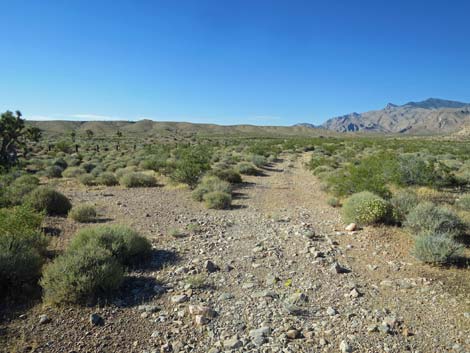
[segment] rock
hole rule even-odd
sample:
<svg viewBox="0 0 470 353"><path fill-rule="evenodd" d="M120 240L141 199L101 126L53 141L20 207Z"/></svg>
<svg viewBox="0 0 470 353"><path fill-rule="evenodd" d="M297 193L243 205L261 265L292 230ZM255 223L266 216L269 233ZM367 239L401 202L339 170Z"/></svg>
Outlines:
<svg viewBox="0 0 470 353"><path fill-rule="evenodd" d="M354 352L350 344L345 341L343 341L345 340L341 341L339 348L340 348L341 353L349 353Z"/></svg>
<svg viewBox="0 0 470 353"><path fill-rule="evenodd" d="M209 260L207 260L204 265L205 270L209 273L211 273L219 271L220 269L216 264Z"/></svg>
<svg viewBox="0 0 470 353"><path fill-rule="evenodd" d="M295 339L300 338L301 335L299 331L295 329L291 329L287 331L286 336L290 339Z"/></svg>
<svg viewBox="0 0 470 353"><path fill-rule="evenodd" d="M189 305L188 308L190 314L193 315L199 315L203 316L207 318L213 318L217 315L216 311L207 306L199 305Z"/></svg>
<svg viewBox="0 0 470 353"><path fill-rule="evenodd" d="M276 276L272 275L268 275L266 278L266 284L269 285L274 285L278 282L279 282L280 279Z"/></svg>
<svg viewBox="0 0 470 353"><path fill-rule="evenodd" d="M237 349L242 347L243 346L243 342L241 340L240 341L236 335L231 338L223 341L223 347L227 349Z"/></svg>
<svg viewBox="0 0 470 353"><path fill-rule="evenodd" d="M390 327L387 325L382 323L379 327L378 325L378 330L383 333L387 334L391 333Z"/></svg>
<svg viewBox="0 0 470 353"><path fill-rule="evenodd" d="M171 302L175 304L179 304L185 302L189 300L189 297L187 295L183 294L181 295L175 295L171 297Z"/></svg>
<svg viewBox="0 0 470 353"><path fill-rule="evenodd" d="M299 292L301 293L295 293L291 295L288 299L288 302L292 304L303 304L308 302L308 297L306 294Z"/></svg>
<svg viewBox="0 0 470 353"><path fill-rule="evenodd" d="M138 306L138 310L141 311L148 313L153 313L158 311L161 309L156 305L149 304L147 305L140 305Z"/></svg>
<svg viewBox="0 0 470 353"><path fill-rule="evenodd" d="M165 353L172 352L173 350L172 345L169 343L165 343L167 344L162 345L160 349L160 351L161 353Z"/></svg>
<svg viewBox="0 0 470 353"><path fill-rule="evenodd" d="M339 274L342 274L351 272L350 270L342 266L337 262L334 262L330 268L331 272Z"/></svg>
<svg viewBox="0 0 470 353"><path fill-rule="evenodd" d="M39 324L41 325L46 324L51 322L51 319L45 314L41 314L43 315L39 315Z"/></svg>
<svg viewBox="0 0 470 353"><path fill-rule="evenodd" d="M466 312L463 314L465 318L470 319L470 312Z"/></svg>
<svg viewBox="0 0 470 353"><path fill-rule="evenodd" d="M262 327L257 329L253 329L249 331L249 335L252 339L252 341L255 345L260 346L267 342L267 338L271 333L271 328L267 326Z"/></svg>
<svg viewBox="0 0 470 353"><path fill-rule="evenodd" d="M96 313L92 313L91 315L90 313L89 321L91 325L96 326L100 326L104 325L104 320L100 315Z"/></svg>
<svg viewBox="0 0 470 353"><path fill-rule="evenodd" d="M354 223L350 223L349 225L345 227L345 230L348 231L355 231L357 229L357 225Z"/></svg>
<svg viewBox="0 0 470 353"><path fill-rule="evenodd" d="M361 296L362 296L362 292L361 294L356 288L354 288L350 291L349 296L349 297L353 298L357 298Z"/></svg>
<svg viewBox="0 0 470 353"><path fill-rule="evenodd" d="M166 291L166 290L163 286L156 284L153 288L153 290L155 293L160 295L165 293Z"/></svg>
<svg viewBox="0 0 470 353"><path fill-rule="evenodd" d="M277 293L273 291L267 290L263 290L265 291L255 292L253 295L253 297L257 298L261 298L263 297L275 299L279 297Z"/></svg>
<svg viewBox="0 0 470 353"><path fill-rule="evenodd" d="M330 316L334 316L338 313L337 310L331 307L328 307L326 311L326 313Z"/></svg>
<svg viewBox="0 0 470 353"><path fill-rule="evenodd" d="M222 293L218 298L219 301L224 301L229 300L234 298L234 295L230 293Z"/></svg>
<svg viewBox="0 0 470 353"><path fill-rule="evenodd" d="M205 325L210 322L210 320L209 318L202 315L196 315L195 317L195 321L196 325L201 326Z"/></svg>
<svg viewBox="0 0 470 353"><path fill-rule="evenodd" d="M314 230L310 229L306 230L305 230L303 234L306 238L311 239L313 239L315 236L316 235Z"/></svg>
<svg viewBox="0 0 470 353"><path fill-rule="evenodd" d="M378 330L378 326L374 324L370 325L368 325L367 327L367 331L370 333L379 331Z"/></svg>
<svg viewBox="0 0 470 353"><path fill-rule="evenodd" d="M382 323L382 325L385 325L391 328L393 328L397 325L398 321L396 317L394 316L388 316L386 317L385 317Z"/></svg>

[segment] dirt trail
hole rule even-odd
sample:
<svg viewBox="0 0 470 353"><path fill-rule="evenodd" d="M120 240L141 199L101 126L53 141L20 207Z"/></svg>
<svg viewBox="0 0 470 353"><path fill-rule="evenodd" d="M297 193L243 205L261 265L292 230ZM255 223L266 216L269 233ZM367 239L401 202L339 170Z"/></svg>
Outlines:
<svg viewBox="0 0 470 353"><path fill-rule="evenodd" d="M199 203L192 201L188 191L168 188L124 190L117 188L67 191L73 202L92 201L100 206L102 214L112 222L129 223L151 238L157 250L151 267L134 271L115 301L105 307L58 309L42 308L39 304L29 311L26 318L12 320L6 327L11 343L15 338L17 346L35 346L35 352L221 352L228 351L251 352L403 352L470 352L470 319L463 314L469 311L470 301L465 292L459 294L448 290L445 283L430 279L435 272L415 263L406 251L407 237L396 230L388 228L368 228L352 233L344 232L338 210L328 206L319 181L302 165L309 158L306 154L294 161L284 155L282 161L264 170L264 176L245 177L246 184L236 190L233 210L226 211L207 210ZM196 325L187 304L205 304L219 314L203 325ZM105 319L103 327L90 327L87 316L94 311ZM187 237L175 238L169 235L170 228L185 229L190 224L194 224ZM64 229L63 239L67 239L75 227L67 221L61 219L57 224ZM42 313L49 315L52 320L48 325L37 325L37 316ZM220 269L207 274L206 263L209 259ZM468 270L449 270L453 276L468 276ZM145 313L139 304L154 306L155 312ZM189 301L175 303L176 295L185 295Z"/></svg>

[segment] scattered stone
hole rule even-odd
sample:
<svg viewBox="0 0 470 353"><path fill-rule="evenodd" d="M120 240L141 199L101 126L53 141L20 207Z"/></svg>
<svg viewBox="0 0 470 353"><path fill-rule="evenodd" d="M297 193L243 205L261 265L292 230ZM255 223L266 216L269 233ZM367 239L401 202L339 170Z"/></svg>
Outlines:
<svg viewBox="0 0 470 353"><path fill-rule="evenodd" d="M43 315L39 315L39 324L41 325L46 324L51 322L51 319L45 314L41 314Z"/></svg>
<svg viewBox="0 0 470 353"><path fill-rule="evenodd" d="M204 265L204 267L208 273L211 273L219 271L220 269L216 264L209 260L207 260Z"/></svg>
<svg viewBox="0 0 470 353"><path fill-rule="evenodd" d="M195 321L196 325L201 326L208 324L210 321L210 319L209 318L202 315L195 315Z"/></svg>
<svg viewBox="0 0 470 353"><path fill-rule="evenodd" d="M350 291L349 296L349 297L353 298L357 298L361 296L362 296L362 292L361 294L356 288L354 288Z"/></svg>
<svg viewBox="0 0 470 353"><path fill-rule="evenodd" d="M301 335L299 331L295 329L291 329L287 331L286 336L290 339L296 339L301 337Z"/></svg>
<svg viewBox="0 0 470 353"><path fill-rule="evenodd" d="M348 231L355 231L357 229L357 225L354 223L350 223L349 225L345 227L345 230Z"/></svg>
<svg viewBox="0 0 470 353"><path fill-rule="evenodd" d="M156 305L148 304L146 305L140 305L138 306L138 310L141 311L148 313L152 313L156 312L160 310L158 306Z"/></svg>
<svg viewBox="0 0 470 353"><path fill-rule="evenodd" d="M224 301L229 300L234 298L234 295L230 293L223 293L219 296L218 300L220 301Z"/></svg>
<svg viewBox="0 0 470 353"><path fill-rule="evenodd" d="M223 341L223 344L224 348L229 349L237 349L242 347L243 346L243 342L241 340L240 341L236 335L231 338Z"/></svg>
<svg viewBox="0 0 470 353"><path fill-rule="evenodd" d="M154 286L153 289L154 292L159 295L163 294L167 291L166 290L163 286L157 284L157 285Z"/></svg>
<svg viewBox="0 0 470 353"><path fill-rule="evenodd" d="M104 320L100 315L96 313L92 313L91 315L90 313L89 321L91 325L96 326L103 326L104 324Z"/></svg>
<svg viewBox="0 0 470 353"><path fill-rule="evenodd" d="M337 310L331 307L328 307L326 311L329 316L336 316L334 315L338 314Z"/></svg>
<svg viewBox="0 0 470 353"><path fill-rule="evenodd" d="M337 262L334 262L331 267L331 272L339 274L342 274L351 272L350 270L342 266Z"/></svg>
<svg viewBox="0 0 470 353"><path fill-rule="evenodd" d="M295 293L290 296L288 300L289 303L294 304L303 304L308 302L308 296L305 294L301 292L297 293Z"/></svg>
<svg viewBox="0 0 470 353"><path fill-rule="evenodd" d="M278 282L279 282L280 279L276 276L272 275L268 275L266 278L266 284L269 285L274 285Z"/></svg>
<svg viewBox="0 0 470 353"><path fill-rule="evenodd" d="M342 340L339 347L341 352L342 353L349 353L353 352L353 349L350 344L343 340L343 342Z"/></svg>
<svg viewBox="0 0 470 353"><path fill-rule="evenodd" d="M378 330L378 326L374 324L370 325L367 327L367 331L370 333L379 331Z"/></svg>
<svg viewBox="0 0 470 353"><path fill-rule="evenodd" d="M203 316L207 318L213 318L217 315L216 311L207 306L199 305L189 305L188 308L190 314L193 315L199 315Z"/></svg>
<svg viewBox="0 0 470 353"><path fill-rule="evenodd" d="M189 297L187 295L183 294L181 295L175 295L171 297L171 302L175 304L179 304L185 302L189 300Z"/></svg>

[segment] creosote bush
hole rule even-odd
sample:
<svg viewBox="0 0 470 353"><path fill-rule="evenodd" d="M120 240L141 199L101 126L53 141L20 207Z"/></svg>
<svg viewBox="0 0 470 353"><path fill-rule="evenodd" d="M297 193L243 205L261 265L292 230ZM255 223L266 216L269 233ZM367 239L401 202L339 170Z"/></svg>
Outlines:
<svg viewBox="0 0 470 353"><path fill-rule="evenodd" d="M82 168L75 166L71 166L73 167L67 167L69 168L65 169L63 173L62 172L63 177L70 178L75 178L85 174L85 172Z"/></svg>
<svg viewBox="0 0 470 353"><path fill-rule="evenodd" d="M226 209L230 208L232 200L232 198L230 194L225 192L217 191L213 191L208 193L204 194L203 198L205 202L206 207L210 209Z"/></svg>
<svg viewBox="0 0 470 353"><path fill-rule="evenodd" d="M259 174L259 170L251 163L246 162L242 162L237 165L237 169L240 174L245 175L257 175Z"/></svg>
<svg viewBox="0 0 470 353"><path fill-rule="evenodd" d="M222 180L233 184L241 183L242 179L240 173L235 170L231 168L227 169L217 169L211 170L208 174L208 175L212 175L217 177Z"/></svg>
<svg viewBox="0 0 470 353"><path fill-rule="evenodd" d="M134 172L132 173L128 173L123 175L120 180L121 185L122 185L128 188L141 187L154 187L158 184L154 176L138 172Z"/></svg>
<svg viewBox="0 0 470 353"><path fill-rule="evenodd" d="M45 169L45 175L49 178L61 178L63 170L60 166L54 165L49 167Z"/></svg>
<svg viewBox="0 0 470 353"><path fill-rule="evenodd" d="M99 297L109 294L118 289L123 279L123 270L122 266L109 250L90 244L85 246L73 249L73 251L68 250L65 254L58 257L49 265L45 269L40 283L43 288L43 296L45 302L51 304L84 303L92 302Z"/></svg>
<svg viewBox="0 0 470 353"><path fill-rule="evenodd" d="M7 294L22 294L19 291L26 286L32 287L39 277L42 266L44 262L45 254L48 241L41 231L40 227L43 219L43 215L38 213L26 206L19 206L8 209L0 209L0 297Z"/></svg>
<svg viewBox="0 0 470 353"><path fill-rule="evenodd" d="M391 208L390 204L379 196L367 191L363 191L352 195L343 203L343 215L346 222L353 222L362 225L369 225L387 222L390 216Z"/></svg>
<svg viewBox="0 0 470 353"><path fill-rule="evenodd" d="M86 186L92 186L96 184L96 181L94 176L90 174L84 174L80 176L79 175L79 179L80 183Z"/></svg>
<svg viewBox="0 0 470 353"><path fill-rule="evenodd" d="M119 182L115 175L111 172L101 172L96 179L97 184L101 185L110 186L114 186L118 184Z"/></svg>
<svg viewBox="0 0 470 353"><path fill-rule="evenodd" d="M95 208L93 205L89 204L81 204L83 205L78 205L73 207L69 213L69 217L74 220L81 223L86 223L95 222L97 217L97 213Z"/></svg>
<svg viewBox="0 0 470 353"><path fill-rule="evenodd" d="M131 265L138 262L151 252L151 245L148 239L138 234L139 233L128 227L120 225L113 225L111 226L99 226L81 229L72 240L68 250L71 251L90 245L94 247L99 247L108 250L121 263L125 265Z"/></svg>
<svg viewBox="0 0 470 353"><path fill-rule="evenodd" d="M210 192L218 191L226 193L231 195L231 188L230 183L222 180L215 176L204 176L192 194L193 199L197 201L203 201L204 195Z"/></svg>
<svg viewBox="0 0 470 353"><path fill-rule="evenodd" d="M40 212L44 211L49 215L65 215L68 213L72 206L68 198L61 193L53 189L44 186L40 186L31 192L25 202L32 206L35 210Z"/></svg>
<svg viewBox="0 0 470 353"><path fill-rule="evenodd" d="M416 207L411 210L406 218L404 225L410 229L414 234L425 233L450 234L456 237L462 234L465 228L464 224L458 216L458 215L448 208L442 206L438 206L430 202L421 202Z"/></svg>
<svg viewBox="0 0 470 353"><path fill-rule="evenodd" d="M440 265L451 263L458 256L462 255L464 247L452 239L452 234L430 234L428 235L420 235L416 237L412 254L419 260L425 263Z"/></svg>
<svg viewBox="0 0 470 353"><path fill-rule="evenodd" d="M408 214L419 202L417 195L411 190L407 189L403 189L397 192L390 200L390 202L393 208L392 214L394 222L400 224L404 222Z"/></svg>

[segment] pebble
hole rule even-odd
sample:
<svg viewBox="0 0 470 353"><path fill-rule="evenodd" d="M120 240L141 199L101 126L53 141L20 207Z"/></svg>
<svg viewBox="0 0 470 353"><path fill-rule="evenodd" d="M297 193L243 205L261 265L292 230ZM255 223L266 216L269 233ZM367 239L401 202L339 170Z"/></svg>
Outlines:
<svg viewBox="0 0 470 353"><path fill-rule="evenodd" d="M41 325L46 324L51 322L51 319L45 314L41 314L43 315L39 315L39 324Z"/></svg>
<svg viewBox="0 0 470 353"><path fill-rule="evenodd" d="M177 304L185 302L189 300L189 297L187 295L183 294L181 295L175 295L171 297L171 302Z"/></svg>
<svg viewBox="0 0 470 353"><path fill-rule="evenodd" d="M349 353L353 352L353 349L350 344L343 340L343 342L342 340L339 347L341 352L342 353Z"/></svg>

